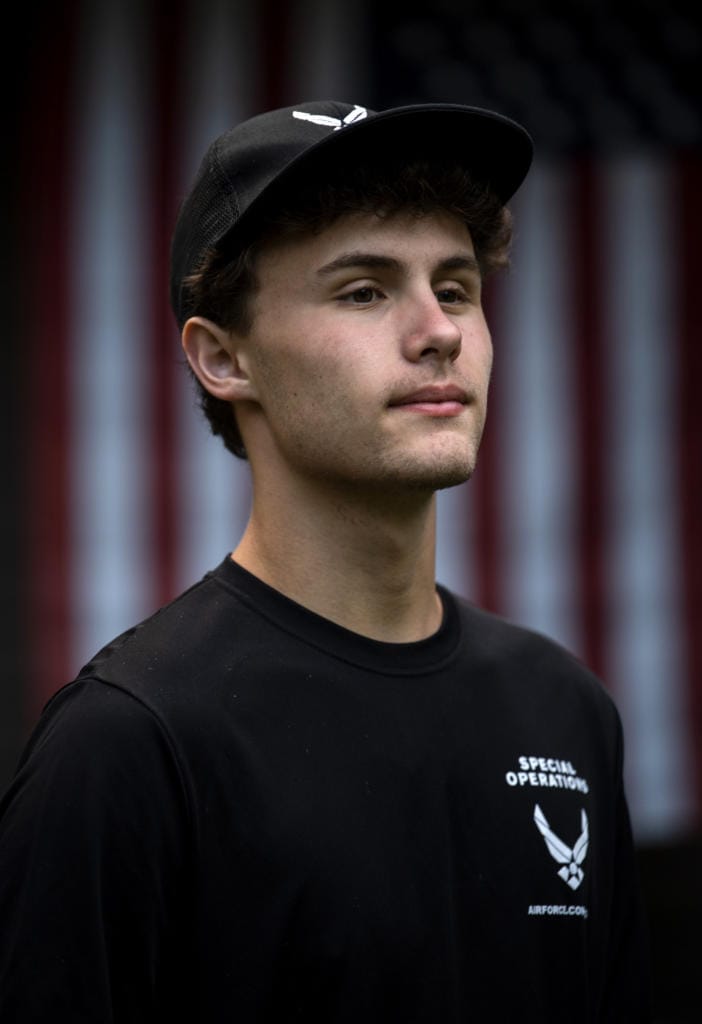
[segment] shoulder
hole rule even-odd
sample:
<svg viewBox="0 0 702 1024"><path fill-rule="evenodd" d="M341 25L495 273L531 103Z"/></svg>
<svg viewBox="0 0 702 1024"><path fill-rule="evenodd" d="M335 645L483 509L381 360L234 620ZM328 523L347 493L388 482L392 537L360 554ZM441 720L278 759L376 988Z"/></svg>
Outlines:
<svg viewBox="0 0 702 1024"><path fill-rule="evenodd" d="M498 654L504 658L512 656L549 657L577 662L575 656L556 640L539 631L482 608L464 598L450 593L450 598L454 601L461 621L464 641L469 643L476 651L486 656Z"/></svg>
<svg viewBox="0 0 702 1024"><path fill-rule="evenodd" d="M131 835L138 834L147 848L182 849L192 818L192 798L187 778L166 730L151 711L127 693L93 679L80 679L61 689L44 709L25 746L17 770L0 803L0 858L16 858L49 842L54 856L62 856L64 866L90 855L88 850L128 849Z"/></svg>
<svg viewBox="0 0 702 1024"><path fill-rule="evenodd" d="M216 703L216 697L210 688L212 679L230 677L232 667L255 631L252 622L254 613L227 584L227 577L223 563L173 600L112 640L96 653L78 674L77 680L96 680L130 695L137 703L161 718L181 702L195 700L207 688L208 701ZM117 698L105 698L105 704L115 703Z"/></svg>
<svg viewBox="0 0 702 1024"><path fill-rule="evenodd" d="M153 672L158 670L163 660L170 656L176 661L189 648L196 647L200 641L209 639L224 616L232 623L237 623L231 614L232 596L220 585L221 565L153 613L114 638L97 652L81 670L81 675L105 678L107 674L119 672L119 666L142 664L145 671Z"/></svg>
<svg viewBox="0 0 702 1024"><path fill-rule="evenodd" d="M103 737L106 747L101 756L123 744L127 749L158 750L176 763L185 764L192 752L211 748L214 736L221 736L232 723L232 694L247 686L254 688L273 649L281 662L287 635L279 631L271 638L272 627L228 558L172 601L110 641L85 664L74 679L59 690L45 708L31 742L33 747L49 742L56 732L65 738L64 744L88 754L91 743L99 748Z"/></svg>
<svg viewBox="0 0 702 1024"><path fill-rule="evenodd" d="M463 648L469 648L476 658L500 664L518 664L535 668L565 672L601 685L600 681L580 658L558 641L542 632L481 608L458 596L450 595L456 605L461 623Z"/></svg>
<svg viewBox="0 0 702 1024"><path fill-rule="evenodd" d="M483 678L491 680L493 685L501 687L517 699L528 700L529 706L545 714L567 705L586 715L583 724L593 715L602 720L617 734L622 729L616 704L604 681L575 653L553 638L539 631L478 607L464 599L453 595L461 622L462 652Z"/></svg>
<svg viewBox="0 0 702 1024"><path fill-rule="evenodd" d="M125 689L107 684L100 680L85 675L60 689L45 706L24 748L16 777L26 785L50 783L52 788L61 786L67 791L83 792L87 789L99 789L102 785L118 799L121 780L141 778L145 788L151 785L168 788L179 799L187 803L176 748L160 717Z"/></svg>

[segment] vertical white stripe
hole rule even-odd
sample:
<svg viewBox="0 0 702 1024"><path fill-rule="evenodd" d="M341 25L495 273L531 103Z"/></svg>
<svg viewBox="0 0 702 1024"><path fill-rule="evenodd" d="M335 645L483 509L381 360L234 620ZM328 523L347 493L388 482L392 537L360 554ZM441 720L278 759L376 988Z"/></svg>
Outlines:
<svg viewBox="0 0 702 1024"><path fill-rule="evenodd" d="M184 63L186 78L182 167L182 194L186 194L208 145L218 134L256 112L253 108L257 82L257 31L254 4L238 3L234 12L227 0L212 0L204 7L195 0L190 8ZM227 452L220 438L211 435L208 424L197 405L194 385L184 367L176 400L178 411L178 485L179 501L177 581L180 587L185 587L199 578L234 548L245 526L250 505L250 478L248 465Z"/></svg>
<svg viewBox="0 0 702 1024"><path fill-rule="evenodd" d="M469 483L441 491L437 496L437 541L436 572L437 580L458 594L468 599L476 600L474 554L476 546L474 516L472 511L471 484Z"/></svg>
<svg viewBox="0 0 702 1024"><path fill-rule="evenodd" d="M85 4L75 102L79 129L72 172L75 243L71 275L72 309L70 371L72 419L72 477L71 490L72 598L75 627L71 656L77 667L101 645L146 612L147 579L151 568L146 556L145 530L149 521L145 505L144 408L149 320L142 293L144 279L148 279L146 230L149 218L142 153L147 149L139 99L143 91L140 73L146 63L137 45L142 34L133 22L137 8L114 0L98 7Z"/></svg>
<svg viewBox="0 0 702 1024"><path fill-rule="evenodd" d="M593 287L604 287L610 326L608 392L609 425L606 458L609 500L608 573L609 607L608 660L625 727L630 801L635 828L643 838L667 837L693 817L689 740L685 722L679 568L676 529L678 497L676 486L675 344L673 299L676 274L670 203L671 182L664 166L641 156L612 162L605 177L607 204L602 221L608 228L603 255L610 265Z"/></svg>
<svg viewBox="0 0 702 1024"><path fill-rule="evenodd" d="M500 314L500 336L495 345L495 361L499 361L502 387L501 404L499 486L505 578L502 582L505 612L510 618L541 631L577 652L581 643L576 598L575 550L573 532L575 519L574 460L575 449L573 343L570 327L569 252L577 242L567 232L569 195L567 164L536 163L513 206L516 232L511 266L501 292L504 308Z"/></svg>

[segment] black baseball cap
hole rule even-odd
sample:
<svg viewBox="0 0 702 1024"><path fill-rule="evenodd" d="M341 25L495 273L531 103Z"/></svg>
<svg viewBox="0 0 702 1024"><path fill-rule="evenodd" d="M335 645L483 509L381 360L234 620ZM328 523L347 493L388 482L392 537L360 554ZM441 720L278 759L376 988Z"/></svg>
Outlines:
<svg viewBox="0 0 702 1024"><path fill-rule="evenodd" d="M206 252L255 224L256 217L296 180L323 180L333 167L380 159L384 155L413 157L444 156L460 160L476 181L487 184L504 204L511 198L525 178L533 157L533 141L524 127L508 117L489 110L457 104L429 104L402 106L377 112L358 105L334 101L313 101L268 111L243 122L217 137L208 147L189 192L181 204L172 241L170 291L172 307L180 327L188 317L182 281L197 270Z"/></svg>

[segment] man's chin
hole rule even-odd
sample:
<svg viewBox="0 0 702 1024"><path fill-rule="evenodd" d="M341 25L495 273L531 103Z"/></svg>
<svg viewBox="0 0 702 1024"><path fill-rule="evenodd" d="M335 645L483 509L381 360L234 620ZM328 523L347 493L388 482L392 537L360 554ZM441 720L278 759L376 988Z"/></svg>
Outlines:
<svg viewBox="0 0 702 1024"><path fill-rule="evenodd" d="M457 486L466 482L470 479L473 473L473 467L469 467L460 472L448 473L440 477L438 481L435 485L435 490L442 490Z"/></svg>
<svg viewBox="0 0 702 1024"><path fill-rule="evenodd" d="M440 471L428 472L423 475L417 475L414 481L408 481L409 486L418 489L435 491L447 489L464 483L472 477L473 467L454 468Z"/></svg>
<svg viewBox="0 0 702 1024"><path fill-rule="evenodd" d="M418 460L413 463L409 462L395 475L399 485L411 490L432 491L442 490L463 484L471 477L475 467L475 459L465 454L459 456L451 456L435 457L425 460Z"/></svg>
<svg viewBox="0 0 702 1024"><path fill-rule="evenodd" d="M430 445L418 447L408 456L406 466L408 480L414 480L419 487L440 490L460 485L470 479L475 468L480 440L479 438L470 438L461 433L448 431L441 437L434 437Z"/></svg>

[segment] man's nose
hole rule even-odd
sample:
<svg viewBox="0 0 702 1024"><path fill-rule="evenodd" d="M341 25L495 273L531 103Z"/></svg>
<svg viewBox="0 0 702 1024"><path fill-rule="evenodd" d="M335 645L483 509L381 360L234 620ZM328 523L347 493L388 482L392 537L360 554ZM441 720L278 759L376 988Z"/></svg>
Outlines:
<svg viewBox="0 0 702 1024"><path fill-rule="evenodd" d="M457 358L461 350L462 340L462 330L458 319L445 311L440 304L432 291L430 295L415 298L408 309L403 328L403 348L405 356L412 362L430 358L453 361Z"/></svg>

